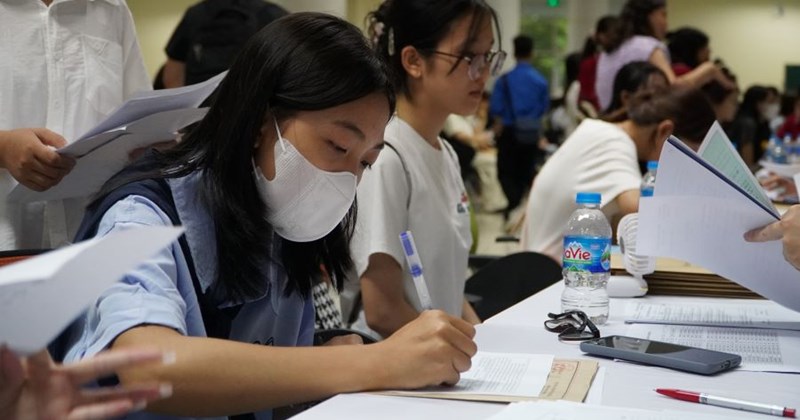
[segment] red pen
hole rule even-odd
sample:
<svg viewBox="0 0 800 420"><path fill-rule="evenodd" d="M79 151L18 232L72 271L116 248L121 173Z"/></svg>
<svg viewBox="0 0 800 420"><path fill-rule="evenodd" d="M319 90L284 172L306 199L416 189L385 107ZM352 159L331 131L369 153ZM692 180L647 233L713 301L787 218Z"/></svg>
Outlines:
<svg viewBox="0 0 800 420"><path fill-rule="evenodd" d="M712 396L708 394L675 389L655 389L658 393L672 398L697 403L741 410L784 417L795 418L796 410L792 408L774 405L738 400L730 398L716 396Z"/></svg>

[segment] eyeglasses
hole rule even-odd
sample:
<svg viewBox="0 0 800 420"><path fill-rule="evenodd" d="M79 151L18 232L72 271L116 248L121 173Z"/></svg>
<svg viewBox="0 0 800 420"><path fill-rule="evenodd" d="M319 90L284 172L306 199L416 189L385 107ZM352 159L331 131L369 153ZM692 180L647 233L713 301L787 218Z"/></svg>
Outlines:
<svg viewBox="0 0 800 420"><path fill-rule="evenodd" d="M436 50L429 50L430 52L441 55L456 58L459 60L464 60L468 65L468 75L471 80L477 80L482 74L484 69L488 66L492 76L498 75L508 54L504 51L490 51L484 54L472 55L474 54L466 54L458 55Z"/></svg>
<svg viewBox="0 0 800 420"><path fill-rule="evenodd" d="M560 341L572 342L600 338L600 334L599 330L584 311L574 310L558 314L548 313L549 320L544 321L544 326L547 331L558 333L558 337ZM588 326L589 331L585 331Z"/></svg>

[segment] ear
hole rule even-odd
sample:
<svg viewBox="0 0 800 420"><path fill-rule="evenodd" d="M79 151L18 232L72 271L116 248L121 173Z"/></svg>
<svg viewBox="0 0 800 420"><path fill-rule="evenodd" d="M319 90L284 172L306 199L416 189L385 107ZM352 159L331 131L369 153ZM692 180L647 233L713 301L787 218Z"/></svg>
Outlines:
<svg viewBox="0 0 800 420"><path fill-rule="evenodd" d="M404 46L400 53L401 63L405 71L410 77L419 78L423 73L423 66L424 60L415 47L411 46Z"/></svg>
<svg viewBox="0 0 800 420"><path fill-rule="evenodd" d="M623 90L620 95L621 103L623 107L627 107L629 101L631 96L631 93L627 91Z"/></svg>
<svg viewBox="0 0 800 420"><path fill-rule="evenodd" d="M674 130L674 123L670 120L665 120L660 122L656 128L656 144L659 151L660 151L662 145L673 132Z"/></svg>

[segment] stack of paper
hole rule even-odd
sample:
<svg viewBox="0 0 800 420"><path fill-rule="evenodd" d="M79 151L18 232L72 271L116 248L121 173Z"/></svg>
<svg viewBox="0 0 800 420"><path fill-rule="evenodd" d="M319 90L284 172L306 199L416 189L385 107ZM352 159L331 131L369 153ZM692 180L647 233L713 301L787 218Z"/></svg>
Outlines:
<svg viewBox="0 0 800 420"><path fill-rule="evenodd" d="M703 419L716 420L730 419L730 416L720 416L683 411L663 410L652 410L584 404L565 401L539 401L535 402L523 402L511 404L499 413L491 417L490 420L556 420L579 419L606 420L697 420Z"/></svg>
<svg viewBox="0 0 800 420"><path fill-rule="evenodd" d="M172 227L143 227L113 233L66 247L0 268L0 342L21 355L27 355L43 349L89 305L103 291L142 261L174 241L183 232L182 228Z"/></svg>
<svg viewBox="0 0 800 420"><path fill-rule="evenodd" d="M784 259L781 242L749 243L742 238L745 232L779 220L780 216L754 177L743 163L720 127L715 123L704 142L699 156L673 136L665 143L659 162L659 171L653 196L640 200L638 248L643 254L676 258L704 267L788 308L800 311L800 273Z"/></svg>
<svg viewBox="0 0 800 420"><path fill-rule="evenodd" d="M68 175L58 184L43 192L36 192L20 184L15 187L9 195L9 200L20 202L40 201L89 196L97 192L110 177L123 168L131 159L131 152L151 145L155 143L174 140L178 130L202 119L206 112L207 108L197 108L216 88L227 73L223 73L201 83L179 88L139 93L124 103L98 125L57 152L61 154L71 156L77 159L76 165Z"/></svg>
<svg viewBox="0 0 800 420"><path fill-rule="evenodd" d="M496 353L479 351L472 359L472 368L461 375L460 381L453 387L440 386L411 391L384 391L378 393L387 395L463 400L503 402L528 401L542 399L557 400L561 399L582 402L586 397L598 368L598 362L587 360L572 360L556 359L551 355L515 353Z"/></svg>

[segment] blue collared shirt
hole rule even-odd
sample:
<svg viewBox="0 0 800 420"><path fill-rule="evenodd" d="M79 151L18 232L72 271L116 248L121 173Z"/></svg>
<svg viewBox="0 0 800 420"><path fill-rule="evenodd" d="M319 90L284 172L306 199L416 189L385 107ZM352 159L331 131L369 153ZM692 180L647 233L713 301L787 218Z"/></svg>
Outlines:
<svg viewBox="0 0 800 420"><path fill-rule="evenodd" d="M79 327L64 362L72 362L95 354L107 348L116 337L130 328L146 324L168 327L188 336L205 337L206 333L190 273L179 244L175 242L145 262L101 295L95 303L78 321ZM271 262L266 269L268 286L262 296L246 300L231 326L231 339L242 342L280 346L307 346L313 343L314 309L311 299L305 299L294 293L287 297L283 291L288 277L279 262ZM201 176L199 172L186 177L169 180L177 210L183 224L200 285L205 290L214 284L217 270L216 243L212 219L198 199L197 189ZM102 218L97 235L102 236L114 231L149 225L171 225L170 218L149 200L140 196L130 196L113 205ZM177 418L144 413L136 413L126 417L132 419L173 419ZM276 261L280 261L279 240L275 240L276 245L271 253ZM257 419L271 419L271 411L256 413ZM219 307L233 306L234 302L219 302Z"/></svg>
<svg viewBox="0 0 800 420"><path fill-rule="evenodd" d="M525 117L542 118L549 106L549 92L547 80L528 62L519 61L514 69L497 79L494 85L490 101L490 113L492 117L501 116L505 127L513 124L514 118L510 107L512 103L517 118ZM512 96L508 100L508 92Z"/></svg>

